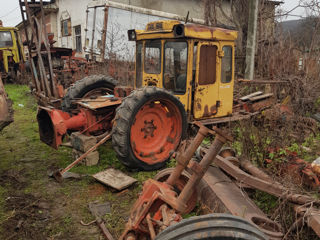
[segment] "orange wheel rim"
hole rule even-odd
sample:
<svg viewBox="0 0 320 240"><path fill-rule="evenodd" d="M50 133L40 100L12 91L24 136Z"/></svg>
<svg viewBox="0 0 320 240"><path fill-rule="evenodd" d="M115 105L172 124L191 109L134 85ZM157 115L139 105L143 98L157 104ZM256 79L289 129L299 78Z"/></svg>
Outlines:
<svg viewBox="0 0 320 240"><path fill-rule="evenodd" d="M178 106L167 100L148 101L137 113L131 127L130 136L130 143L135 157L144 162L150 165L165 161L176 148L180 141L182 133L182 119Z"/></svg>

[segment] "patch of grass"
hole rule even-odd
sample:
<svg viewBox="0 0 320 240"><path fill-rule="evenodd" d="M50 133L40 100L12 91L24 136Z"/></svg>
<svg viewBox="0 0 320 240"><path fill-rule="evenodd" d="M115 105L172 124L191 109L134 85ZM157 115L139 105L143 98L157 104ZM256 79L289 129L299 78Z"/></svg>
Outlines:
<svg viewBox="0 0 320 240"><path fill-rule="evenodd" d="M3 222L7 214L6 213L4 207L5 201L5 197L7 192L6 188L3 187L5 186L0 186L0 223L2 223L2 220Z"/></svg>
<svg viewBox="0 0 320 240"><path fill-rule="evenodd" d="M268 214L273 212L278 205L278 198L267 193L257 190L256 190L253 196L253 199L254 201L257 205L263 212Z"/></svg>

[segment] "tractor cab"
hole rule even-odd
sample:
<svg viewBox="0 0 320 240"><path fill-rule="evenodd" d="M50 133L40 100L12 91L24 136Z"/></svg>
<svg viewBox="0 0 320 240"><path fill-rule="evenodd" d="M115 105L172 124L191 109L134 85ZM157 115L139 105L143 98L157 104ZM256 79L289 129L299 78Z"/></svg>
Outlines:
<svg viewBox="0 0 320 240"><path fill-rule="evenodd" d="M175 96L179 98L188 114L189 119L194 119L196 120L226 116L232 114L234 75L234 48L237 35L237 31L192 24L181 24L181 22L172 20L165 20L152 22L147 25L145 30L129 30L128 33L129 40L136 41L136 67L135 88L146 86L154 86L172 91Z"/></svg>

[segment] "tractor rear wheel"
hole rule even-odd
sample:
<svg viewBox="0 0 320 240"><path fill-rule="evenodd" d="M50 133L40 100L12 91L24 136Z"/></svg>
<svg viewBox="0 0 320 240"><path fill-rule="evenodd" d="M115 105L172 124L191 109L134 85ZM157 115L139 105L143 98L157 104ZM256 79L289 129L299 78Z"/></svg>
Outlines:
<svg viewBox="0 0 320 240"><path fill-rule="evenodd" d="M83 98L87 98L96 96L100 96L108 94L113 94L113 91L117 83L113 78L105 75L91 75L75 82L72 86L68 88L67 92L63 99L61 106L62 110L67 112L73 109L75 107L71 104L73 99Z"/></svg>
<svg viewBox="0 0 320 240"><path fill-rule="evenodd" d="M249 222L244 219L228 214L209 214L207 215L198 216L183 220L181 222L171 226L167 228L159 234L157 235L156 240L228 240L236 239L239 240L265 240L267 239L261 231L255 226Z"/></svg>
<svg viewBox="0 0 320 240"><path fill-rule="evenodd" d="M185 111L183 106L179 99L166 90L154 87L145 87L136 90L123 100L122 104L117 109L113 129L112 140L114 149L120 161L129 168L149 171L158 169L164 166L167 161L178 146L181 140L185 137L187 126L187 120Z"/></svg>

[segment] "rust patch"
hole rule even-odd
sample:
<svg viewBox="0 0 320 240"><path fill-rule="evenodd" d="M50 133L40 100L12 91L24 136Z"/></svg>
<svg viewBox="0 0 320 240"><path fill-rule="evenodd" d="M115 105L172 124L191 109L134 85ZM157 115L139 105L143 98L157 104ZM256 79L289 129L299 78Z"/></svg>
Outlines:
<svg viewBox="0 0 320 240"><path fill-rule="evenodd" d="M230 33L235 31L236 30L232 30L216 27L209 27L196 24L189 24L185 25L185 28L187 28L196 32L205 32L210 31L213 36L213 34L215 31L219 31L223 32L227 34L231 34Z"/></svg>
<svg viewBox="0 0 320 240"><path fill-rule="evenodd" d="M201 99L199 98L198 97L195 101L195 106L197 111L201 111L202 107L201 103Z"/></svg>
<svg viewBox="0 0 320 240"><path fill-rule="evenodd" d="M170 137L167 137L167 142L172 143L174 142L174 139Z"/></svg>
<svg viewBox="0 0 320 240"><path fill-rule="evenodd" d="M128 86L116 86L114 90L114 96L117 98L125 97L129 95L130 95L131 91L132 93L133 88Z"/></svg>
<svg viewBox="0 0 320 240"><path fill-rule="evenodd" d="M209 108L207 104L204 108L204 111L203 116L205 117L209 117L217 114L218 109L216 105L214 105L210 107L210 111L209 112Z"/></svg>

